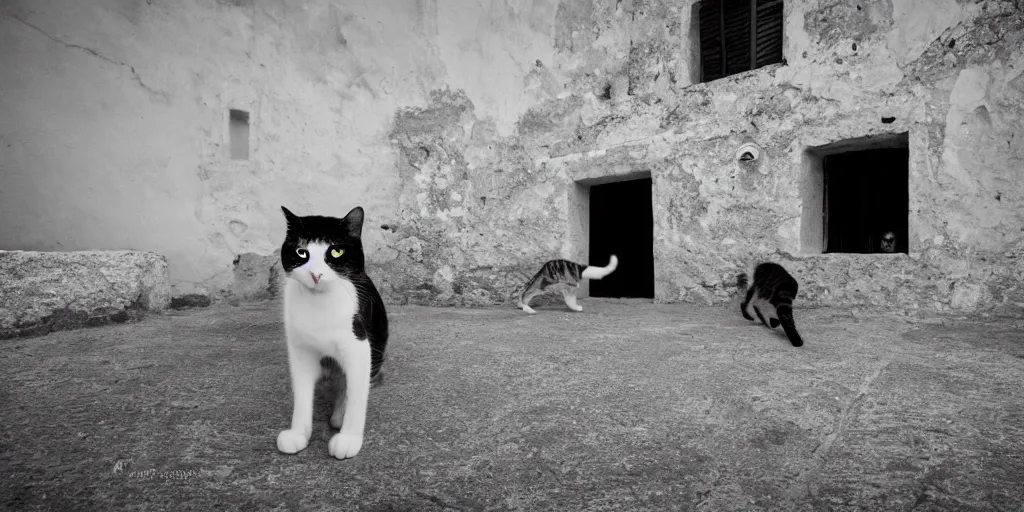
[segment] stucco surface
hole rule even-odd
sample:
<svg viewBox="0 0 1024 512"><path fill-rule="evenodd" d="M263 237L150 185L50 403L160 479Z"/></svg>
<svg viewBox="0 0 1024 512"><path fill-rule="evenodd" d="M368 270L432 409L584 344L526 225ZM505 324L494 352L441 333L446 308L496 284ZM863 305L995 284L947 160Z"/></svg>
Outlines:
<svg viewBox="0 0 1024 512"><path fill-rule="evenodd" d="M238 282L237 258L273 258L284 230L281 203L300 214L343 214L357 204L368 211L364 234L371 273L390 303L481 305L504 302L542 261L556 256L586 260L577 181L650 174L654 185L656 300L712 303L724 300L735 273L762 259L780 260L802 280L801 300L831 305L886 304L905 310L1020 309L1024 303L1024 149L1020 127L1024 124L1024 17L1018 2L1007 0L953 1L885 0L858 2L792 0L785 3L785 62L706 84L695 84L691 0L415 2L122 1L80 2L4 1L0 21L0 61L9 72L0 77L0 248L37 250L138 249L166 254L174 293L249 297L266 283ZM822 255L809 221L817 207L808 189L808 150L850 139L908 135L910 155L909 255ZM226 146L228 108L251 111L251 159L229 160ZM737 162L734 152L745 141L762 148L756 163Z"/></svg>

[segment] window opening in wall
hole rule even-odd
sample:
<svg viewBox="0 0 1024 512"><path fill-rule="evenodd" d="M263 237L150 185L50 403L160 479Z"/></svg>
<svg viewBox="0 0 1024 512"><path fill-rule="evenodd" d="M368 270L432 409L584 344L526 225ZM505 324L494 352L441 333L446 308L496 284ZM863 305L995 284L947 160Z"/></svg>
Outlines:
<svg viewBox="0 0 1024 512"><path fill-rule="evenodd" d="M614 254L620 259L616 271L600 280L589 281L590 297L617 297L654 298L652 181L650 177L592 185L589 191L590 210L589 233L589 264L603 266L608 263L610 255Z"/></svg>
<svg viewBox="0 0 1024 512"><path fill-rule="evenodd" d="M230 109L229 114L229 135L230 155L231 159L247 160L249 157L249 113L242 110Z"/></svg>
<svg viewBox="0 0 1024 512"><path fill-rule="evenodd" d="M783 61L783 0L702 0L699 5L699 28L701 81L706 82Z"/></svg>
<svg viewBox="0 0 1024 512"><path fill-rule="evenodd" d="M907 253L909 205L908 182L909 149L904 147L850 151L825 155L823 161L824 206L824 245L826 253Z"/></svg>

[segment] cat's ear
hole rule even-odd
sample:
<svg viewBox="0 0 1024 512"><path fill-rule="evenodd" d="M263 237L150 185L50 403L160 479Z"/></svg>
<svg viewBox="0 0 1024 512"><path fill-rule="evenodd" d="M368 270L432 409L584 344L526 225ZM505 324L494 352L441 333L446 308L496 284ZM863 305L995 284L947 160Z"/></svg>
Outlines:
<svg viewBox="0 0 1024 512"><path fill-rule="evenodd" d="M361 207L357 206L350 211L341 221L341 227L348 236L356 238L360 238L364 217L364 212Z"/></svg>
<svg viewBox="0 0 1024 512"><path fill-rule="evenodd" d="M297 233L300 228L302 224L301 219L285 207L281 206L283 212L286 219L287 233L292 234Z"/></svg>

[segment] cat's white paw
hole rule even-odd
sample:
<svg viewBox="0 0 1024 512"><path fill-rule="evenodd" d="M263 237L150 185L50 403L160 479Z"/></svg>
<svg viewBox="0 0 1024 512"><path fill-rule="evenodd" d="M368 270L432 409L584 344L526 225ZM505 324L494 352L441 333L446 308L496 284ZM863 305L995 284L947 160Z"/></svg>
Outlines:
<svg viewBox="0 0 1024 512"><path fill-rule="evenodd" d="M537 312L529 306L524 306L526 305L522 306L522 310L530 314L534 314Z"/></svg>
<svg viewBox="0 0 1024 512"><path fill-rule="evenodd" d="M570 306L570 310L571 309L574 311L579 312L583 311L583 310L582 306L578 305L574 306Z"/></svg>
<svg viewBox="0 0 1024 512"><path fill-rule="evenodd" d="M347 434L337 433L330 439L328 447L331 455L338 459L345 459L354 457L360 451L363 440L363 436L358 436Z"/></svg>
<svg viewBox="0 0 1024 512"><path fill-rule="evenodd" d="M277 441L277 448L283 453L290 454L294 454L304 449L308 446L309 437L302 432L294 430L285 430L280 432Z"/></svg>

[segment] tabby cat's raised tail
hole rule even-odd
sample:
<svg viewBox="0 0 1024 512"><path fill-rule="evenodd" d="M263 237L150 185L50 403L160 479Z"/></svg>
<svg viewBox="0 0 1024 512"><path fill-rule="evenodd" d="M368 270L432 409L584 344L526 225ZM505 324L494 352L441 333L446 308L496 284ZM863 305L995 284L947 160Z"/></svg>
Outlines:
<svg viewBox="0 0 1024 512"><path fill-rule="evenodd" d="M599 280L613 272L617 267L618 261L616 255L611 255L608 265L603 267L587 266L582 272L581 277L585 279Z"/></svg>
<svg viewBox="0 0 1024 512"><path fill-rule="evenodd" d="M603 267L584 265L563 259L551 260L545 263L541 268L526 284L521 292L517 306L527 313L536 313L529 305L531 299L546 292L557 290L562 292L566 305L574 311L582 311L582 307L578 305L576 296L581 279L601 279L614 271L617 267L618 261L616 255L611 255L609 264Z"/></svg>

